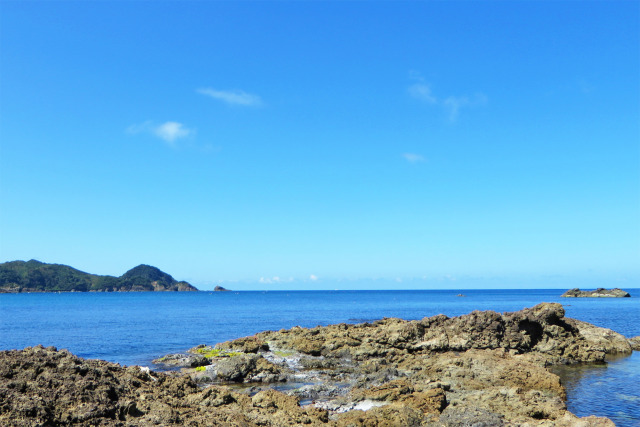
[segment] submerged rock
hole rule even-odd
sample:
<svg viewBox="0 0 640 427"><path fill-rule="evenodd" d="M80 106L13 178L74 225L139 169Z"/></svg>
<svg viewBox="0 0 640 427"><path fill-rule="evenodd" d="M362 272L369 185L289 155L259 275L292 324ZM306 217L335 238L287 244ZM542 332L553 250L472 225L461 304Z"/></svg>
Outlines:
<svg viewBox="0 0 640 427"><path fill-rule="evenodd" d="M616 288L609 290L603 288L599 288L595 290L591 291L582 291L578 288L574 288L567 291L560 297L604 297L602 298L611 297L619 298L622 297L630 297L629 293L618 288Z"/></svg>

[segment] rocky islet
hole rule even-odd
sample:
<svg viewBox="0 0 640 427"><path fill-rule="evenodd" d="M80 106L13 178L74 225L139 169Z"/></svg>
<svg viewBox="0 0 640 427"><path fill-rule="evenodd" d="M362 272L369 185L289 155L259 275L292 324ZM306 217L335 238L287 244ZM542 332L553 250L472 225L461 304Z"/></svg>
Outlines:
<svg viewBox="0 0 640 427"><path fill-rule="evenodd" d="M590 291L583 291L578 288L574 288L565 292L561 297L603 298L627 298L631 296L629 293L621 289L617 288L610 289L600 288Z"/></svg>
<svg viewBox="0 0 640 427"><path fill-rule="evenodd" d="M587 426L614 425L608 419L593 417L579 418L568 412L564 402L565 392L558 377L547 369L550 365L588 362L603 363L608 354L628 354L633 350L630 340L612 331L567 318L561 305L545 303L513 313L477 312L451 319L442 315L411 321L389 318L369 323L270 331L216 345L195 347L182 355L169 355L156 361L172 368L183 366L183 371L164 373L77 358L67 352L39 347L0 353L0 421L6 425L30 425L64 423L83 425L264 425L331 425L335 426L412 425L445 426L474 425L583 425Z"/></svg>

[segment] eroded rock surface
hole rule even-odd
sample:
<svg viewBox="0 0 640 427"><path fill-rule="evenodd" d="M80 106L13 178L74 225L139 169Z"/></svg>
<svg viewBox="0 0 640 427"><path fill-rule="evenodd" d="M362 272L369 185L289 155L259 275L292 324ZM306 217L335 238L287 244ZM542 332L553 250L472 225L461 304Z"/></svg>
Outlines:
<svg viewBox="0 0 640 427"><path fill-rule="evenodd" d="M354 325L346 324L266 332L209 347L202 345L189 350L188 355L198 355L194 360L205 365L183 369L183 376L151 372L135 367L125 368L102 361L80 359L64 351L39 347L0 353L0 426L62 424L93 425L257 425L404 426L519 425L542 426L613 426L608 419L594 417L578 418L566 410L565 392L558 377L545 368L551 364L589 362L604 363L606 354L626 354L631 352L630 341L615 332L564 317L564 310L560 304L541 304L535 307L511 313L477 312L454 318L439 315L415 321L388 319Z"/></svg>

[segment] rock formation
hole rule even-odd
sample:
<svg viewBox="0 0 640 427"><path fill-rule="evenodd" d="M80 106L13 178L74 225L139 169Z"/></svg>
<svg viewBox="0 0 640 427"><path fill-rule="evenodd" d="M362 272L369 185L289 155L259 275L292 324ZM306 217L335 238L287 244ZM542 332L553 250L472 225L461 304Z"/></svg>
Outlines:
<svg viewBox="0 0 640 427"><path fill-rule="evenodd" d="M454 318L440 315L413 321L387 318L371 323L336 325L265 332L214 346L197 346L184 354L162 358L156 361L184 367L182 374L166 374L94 360L82 360L64 351L40 347L0 352L0 426L76 423L80 425L252 425L403 426L519 425L542 426L614 426L607 418L588 417L579 419L566 410L564 389L558 377L545 368L552 364L586 362L604 363L605 355L631 353L630 341L615 332L565 317L561 304L543 304L513 313L477 312Z"/></svg>
<svg viewBox="0 0 640 427"><path fill-rule="evenodd" d="M629 293L618 288L616 288L609 290L603 288L599 288L595 290L591 291L582 291L578 288L574 288L567 291L560 297L594 297L609 298L613 297L617 298L624 297L630 297Z"/></svg>

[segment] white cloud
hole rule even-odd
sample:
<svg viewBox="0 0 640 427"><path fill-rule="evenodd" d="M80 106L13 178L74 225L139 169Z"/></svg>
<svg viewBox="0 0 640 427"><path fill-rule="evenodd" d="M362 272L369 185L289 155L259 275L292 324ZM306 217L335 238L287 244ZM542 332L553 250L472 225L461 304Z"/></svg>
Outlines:
<svg viewBox="0 0 640 427"><path fill-rule="evenodd" d="M458 117L460 108L469 105L469 101L467 97L458 97L450 96L443 101L443 105L448 114L448 117L451 122L455 122Z"/></svg>
<svg viewBox="0 0 640 427"><path fill-rule="evenodd" d="M422 83L418 83L411 85L408 89L409 94L413 97L422 101L426 102L430 104L436 104L438 101L436 97L431 93L431 89L429 85Z"/></svg>
<svg viewBox="0 0 640 427"><path fill-rule="evenodd" d="M447 115L448 120L453 123L458 119L461 109L468 107L472 107L486 104L487 98L484 94L476 93L473 97L465 96L459 96L437 97L432 93L430 85L427 84L419 72L412 70L410 73L410 78L418 81L407 88L410 96L426 103L433 105L437 105L444 109Z"/></svg>
<svg viewBox="0 0 640 427"><path fill-rule="evenodd" d="M318 276L312 274L309 276L309 280L313 281L317 281L318 280Z"/></svg>
<svg viewBox="0 0 640 427"><path fill-rule="evenodd" d="M455 122L459 115L460 109L464 107L470 107L482 105L486 104L487 100L486 96L482 94L477 94L472 98L464 96L460 97L450 96L443 100L442 103L444 107L448 114L449 122Z"/></svg>
<svg viewBox="0 0 640 427"><path fill-rule="evenodd" d="M414 153L403 153L402 155L408 162L413 163L423 162L426 160L425 159L422 155Z"/></svg>
<svg viewBox="0 0 640 427"><path fill-rule="evenodd" d="M231 105L249 106L256 107L263 105L263 102L260 96L252 94L239 90L218 90L210 88L201 88L196 91L199 93L224 102Z"/></svg>
<svg viewBox="0 0 640 427"><path fill-rule="evenodd" d="M189 136L193 131L184 127L184 125L178 122L169 121L162 124L158 126L154 129L154 133L159 137L172 144L175 140Z"/></svg>
<svg viewBox="0 0 640 427"><path fill-rule="evenodd" d="M195 130L186 128L182 123L172 121L168 121L159 125L154 124L152 121L146 121L142 123L129 126L125 131L130 134L149 133L163 140L173 146L175 142L179 139L185 138L195 133Z"/></svg>

